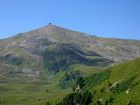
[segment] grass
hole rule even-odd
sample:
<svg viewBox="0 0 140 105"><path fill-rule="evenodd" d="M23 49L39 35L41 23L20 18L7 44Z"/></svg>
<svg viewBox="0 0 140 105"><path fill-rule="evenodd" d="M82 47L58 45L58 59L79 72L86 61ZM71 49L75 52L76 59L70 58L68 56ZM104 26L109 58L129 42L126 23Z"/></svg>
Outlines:
<svg viewBox="0 0 140 105"><path fill-rule="evenodd" d="M88 86L88 92L89 90L92 94L92 103L91 101L90 105L139 105L140 103L140 91L139 93L140 85L140 64L139 66L140 59L135 59L137 60L127 62L123 64L120 64L109 68L105 70L108 71L109 71L109 76L107 72L107 75L106 72L100 71L102 73L98 73L91 75L93 76L88 76L86 77L90 79L86 81L85 83L87 88ZM94 81L96 85L91 86ZM83 87L81 91L85 91L85 87L84 89ZM110 90L109 89L110 87L114 87ZM99 82L95 82L99 80L101 82L97 83ZM82 104L85 105L87 104Z"/></svg>
<svg viewBox="0 0 140 105"><path fill-rule="evenodd" d="M108 99L111 97L114 97L113 104L114 105L127 105L128 102L133 101L131 102L135 105L139 105L140 103L140 91L139 93L140 85L140 64L139 66L140 59L136 59L136 60L124 63L125 64L120 64L110 68L107 69L111 71L109 78L100 84L98 84L95 88L94 86L91 90L94 96L96 95L97 96L93 98L93 103L92 101L91 105L95 105L95 100L102 99L103 99L103 103ZM121 81L120 86L118 86L119 92L108 92L106 91L108 87L108 81L112 84L116 82L117 81ZM130 89L130 91L127 95L126 93L126 90L129 89ZM101 92L101 88L102 90L104 87L105 91ZM96 94L93 93L96 91ZM136 78L133 78L134 77Z"/></svg>
<svg viewBox="0 0 140 105"><path fill-rule="evenodd" d="M58 79L59 77L60 79L63 74L63 72L58 74L50 81L50 84L34 84L18 83L2 83L1 82L0 87L2 87L6 89L6 91L2 91L0 94L0 99L5 101L2 101L7 105L46 105L44 104L48 101L52 103L56 103L57 101L61 99L73 90L69 89L71 88L67 89L63 89L63 90L58 87L59 82Z"/></svg>
<svg viewBox="0 0 140 105"><path fill-rule="evenodd" d="M103 103L101 104L106 105L104 104L112 101L113 105L125 105L129 102L133 103L135 105L139 105L140 103L140 91L139 93L140 85L140 64L139 66L140 59L136 59L136 60L117 65L114 66L106 69L102 69L89 66L85 65L75 64L77 65L71 65L68 69L71 71L80 71L86 78L90 78L91 76L89 75L93 74L93 77L100 77L100 75L94 76L95 73L100 74L100 72L103 72L103 78L106 70L109 71L109 77L106 78L102 80L97 84L93 86L90 86L91 84L87 82L87 88L89 84L90 88L88 89L92 94L92 101L90 105L96 105L101 98ZM72 91L71 87L70 87L66 89L62 89L59 85L60 81L59 80L64 76L66 72L62 71L58 72L60 73L54 74L50 74L49 77L49 82L43 84L43 83L16 83L12 82L6 83L0 83L0 105L46 105L47 102L49 102L53 105L54 105L62 100L67 95L72 93ZM119 89L122 89L123 91L116 92L112 91L108 92L107 90L110 86L116 82L117 81L121 81ZM130 89L130 93L126 94L126 89ZM135 76L136 77L132 80L130 79Z"/></svg>

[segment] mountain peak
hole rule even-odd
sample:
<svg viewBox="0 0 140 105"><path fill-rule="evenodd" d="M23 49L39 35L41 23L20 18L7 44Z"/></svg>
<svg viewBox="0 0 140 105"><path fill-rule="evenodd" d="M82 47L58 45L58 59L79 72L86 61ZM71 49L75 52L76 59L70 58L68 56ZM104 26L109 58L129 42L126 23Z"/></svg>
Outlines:
<svg viewBox="0 0 140 105"><path fill-rule="evenodd" d="M61 31L61 27L55 25L51 23L48 24L48 25L39 29L36 30L39 30L39 34L42 34L44 35L47 34L45 35L50 34L53 32L53 33L56 32L54 33L59 32L60 29Z"/></svg>
<svg viewBox="0 0 140 105"><path fill-rule="evenodd" d="M57 26L53 24L51 22L47 24L49 25L45 26L48 28L49 26L49 28L56 27L57 27Z"/></svg>
<svg viewBox="0 0 140 105"><path fill-rule="evenodd" d="M51 22L46 26L49 27L53 27L56 26L51 23Z"/></svg>
<svg viewBox="0 0 140 105"><path fill-rule="evenodd" d="M51 21L49 24L50 25L52 25Z"/></svg>

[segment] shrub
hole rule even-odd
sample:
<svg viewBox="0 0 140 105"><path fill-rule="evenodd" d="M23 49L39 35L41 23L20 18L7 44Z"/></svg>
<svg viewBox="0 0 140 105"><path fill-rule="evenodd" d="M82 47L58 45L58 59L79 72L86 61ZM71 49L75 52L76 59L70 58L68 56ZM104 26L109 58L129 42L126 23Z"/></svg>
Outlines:
<svg viewBox="0 0 140 105"><path fill-rule="evenodd" d="M63 76L60 80L60 87L62 88L66 88L74 86L76 83L76 82L80 82L80 79L78 79L82 77L82 74L78 71L72 71L70 72L66 72L64 76L64 78Z"/></svg>
<svg viewBox="0 0 140 105"><path fill-rule="evenodd" d="M89 91L84 91L86 92L77 93L79 92L73 93L72 93L66 96L63 100L63 101L58 103L57 105L77 105L75 104L84 105L89 105L91 102L92 95L91 94Z"/></svg>
<svg viewBox="0 0 140 105"><path fill-rule="evenodd" d="M86 88L90 88L91 85L92 87L100 83L109 78L110 72L111 71L105 71L103 72L102 72L91 75L85 79L85 84L86 82L85 86Z"/></svg>
<svg viewBox="0 0 140 105"><path fill-rule="evenodd" d="M85 81L83 77L79 77L76 82L76 85L79 85L81 89L85 86Z"/></svg>
<svg viewBox="0 0 140 105"><path fill-rule="evenodd" d="M135 78L137 76L132 76L134 77L130 77L129 79L122 81L119 85L119 83L114 87L110 88L110 91L114 92L118 92L116 93L121 92L122 92L129 88L131 83Z"/></svg>

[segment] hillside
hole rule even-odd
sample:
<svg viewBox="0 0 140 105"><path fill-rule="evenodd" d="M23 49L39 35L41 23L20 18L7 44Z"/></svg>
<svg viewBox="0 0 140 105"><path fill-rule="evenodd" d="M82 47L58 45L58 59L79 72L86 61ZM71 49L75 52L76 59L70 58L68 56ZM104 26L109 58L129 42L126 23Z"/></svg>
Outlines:
<svg viewBox="0 0 140 105"><path fill-rule="evenodd" d="M56 105L73 105L73 104L69 102L84 102L80 98L76 98L77 96L81 94L85 95L84 91L88 91L91 93L84 97L90 96L89 98L85 98L85 100L88 99L87 103L88 102L92 105L139 105L140 101L140 95L139 91L140 87L140 66L139 64L140 60L138 57L138 59L114 66L106 69L102 69L98 70L93 67L92 68L90 67L84 66L77 71L78 65L75 65L73 70L71 66L71 71L65 72L63 71L58 73L51 79L49 83L45 84L37 83L1 83L0 86L0 103L3 105ZM72 87L77 85L72 84L76 84L80 86L80 91L73 90ZM67 87L61 87L60 83L65 85L66 86L67 84ZM69 101L71 100L68 98L70 98L74 101ZM82 82L76 82L80 80ZM63 103L64 101L66 103L64 104ZM74 99L71 97L75 97ZM63 100L61 104L60 102ZM89 104L85 104L83 105L87 105Z"/></svg>
<svg viewBox="0 0 140 105"><path fill-rule="evenodd" d="M103 67L107 67L113 64L122 62L134 59L140 56L140 41L132 40L113 39L109 38L102 38L91 35L84 33L74 31L57 26L50 23L49 25L42 28L36 29L29 32L23 33L21 33L12 37L6 39L0 40L0 70L1 74L0 81L5 82L15 81L18 82L43 82L41 83L48 82L49 78L47 73L56 73L63 70L64 71L68 71L68 68L73 65L78 64L76 65L84 64L87 66Z"/></svg>
<svg viewBox="0 0 140 105"><path fill-rule="evenodd" d="M87 104L94 105L139 105L140 103L140 95L139 91L140 87L140 64L139 66L140 59L135 59L137 60L132 61L122 64L117 65L113 67L106 69L98 73L96 73L92 74L87 77L83 77L83 79L80 79L80 82L76 82L76 84L80 86L81 90L80 91L76 91L68 95L64 98L63 99L62 103L57 104L60 105L74 105L78 104L83 105L89 105ZM86 91L87 94L83 93ZM90 93L87 92L89 91Z"/></svg>

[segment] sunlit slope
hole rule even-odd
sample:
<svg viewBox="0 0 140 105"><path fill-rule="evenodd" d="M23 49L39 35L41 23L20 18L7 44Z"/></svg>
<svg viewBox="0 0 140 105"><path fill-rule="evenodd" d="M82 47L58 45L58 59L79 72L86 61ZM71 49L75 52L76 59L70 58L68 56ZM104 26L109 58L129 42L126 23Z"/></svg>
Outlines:
<svg viewBox="0 0 140 105"><path fill-rule="evenodd" d="M100 84L99 84L91 89L93 94L93 101L91 105L95 105L95 102L97 105L97 101L102 99L102 104L105 105L106 101L110 99L111 101L111 96L113 101L112 104L113 105L139 105L140 103L140 58L137 59L123 64L117 65L106 70L111 70L109 78ZM111 87L117 83L118 81L118 83L115 87ZM94 95L94 91L97 91L96 95L95 93ZM110 91L108 90L109 88L110 90ZM110 105L111 103L110 104L107 105Z"/></svg>

